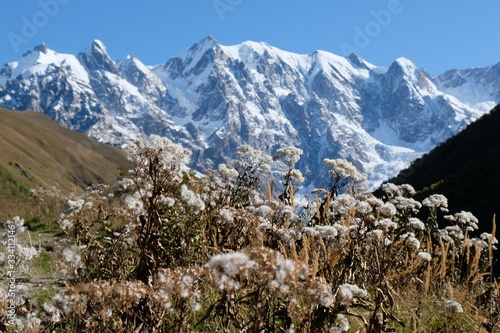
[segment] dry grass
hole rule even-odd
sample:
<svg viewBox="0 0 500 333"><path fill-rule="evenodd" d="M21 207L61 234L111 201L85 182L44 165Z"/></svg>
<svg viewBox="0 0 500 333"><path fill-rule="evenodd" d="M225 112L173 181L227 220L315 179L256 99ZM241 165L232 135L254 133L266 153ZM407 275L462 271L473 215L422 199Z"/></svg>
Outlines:
<svg viewBox="0 0 500 333"><path fill-rule="evenodd" d="M334 183L346 185L325 192L303 209L291 206L295 201L293 182L279 200L269 185L262 195L258 190L263 164L242 165L238 173L225 169L210 172L208 177L200 179L182 172L185 153L181 148L163 140L160 146L146 147L138 144L135 150L136 158L131 180L121 182L111 189L103 186L90 190L66 204L59 222L67 227L65 237L57 245L54 266L67 286L54 297L52 311L39 309L26 298L24 312L30 305L45 321L32 331L139 332L344 332L352 331L379 332L497 332L500 313L498 285L490 280L494 238L488 240L473 238L465 230L473 225L471 220L464 224L455 217L449 218L452 229L438 228L444 220L444 204L436 197L424 206L411 198L409 187L389 188L384 201L368 194L358 195L349 179ZM420 209L429 211L425 221L414 218ZM48 317L59 314L59 320Z"/></svg>

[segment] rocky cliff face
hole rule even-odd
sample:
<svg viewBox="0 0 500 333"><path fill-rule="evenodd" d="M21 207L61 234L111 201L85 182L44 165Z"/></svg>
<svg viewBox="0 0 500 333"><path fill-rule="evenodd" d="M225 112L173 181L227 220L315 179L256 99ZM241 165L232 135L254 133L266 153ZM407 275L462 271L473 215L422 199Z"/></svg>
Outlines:
<svg viewBox="0 0 500 333"><path fill-rule="evenodd" d="M322 163L323 158L347 158L366 174L371 188L394 175L416 157L428 151L462 129L500 100L500 64L485 69L453 70L435 78L405 58L399 58L388 68L373 66L354 54L346 58L321 51L300 55L280 50L264 43L246 42L233 46L222 46L212 37L207 37L164 64L148 67L132 56L117 62L111 59L102 43L96 40L84 51L77 55L59 54L42 45L24 55L21 59L4 65L0 71L0 105L18 110L33 109L45 113L64 126L84 132L102 141L118 145L152 134L165 135L193 151L192 165L199 168L212 167L233 157L238 146L246 143L272 155L279 147L291 145L303 148L304 154L298 165L311 186L324 186L326 173Z"/></svg>

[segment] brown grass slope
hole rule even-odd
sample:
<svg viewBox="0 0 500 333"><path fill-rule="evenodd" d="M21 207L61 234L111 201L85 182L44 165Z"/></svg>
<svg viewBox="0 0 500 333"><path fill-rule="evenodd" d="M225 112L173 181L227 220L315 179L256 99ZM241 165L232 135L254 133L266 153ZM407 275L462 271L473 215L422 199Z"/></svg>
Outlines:
<svg viewBox="0 0 500 333"><path fill-rule="evenodd" d="M54 186L64 193L81 190L90 185L99 183L112 184L119 175L119 168L129 169L130 165L125 155L120 149L103 144L91 139L85 135L65 128L55 123L43 114L30 111L14 111L0 108L0 197L9 197L13 199L26 193L26 189L39 187L50 188Z"/></svg>

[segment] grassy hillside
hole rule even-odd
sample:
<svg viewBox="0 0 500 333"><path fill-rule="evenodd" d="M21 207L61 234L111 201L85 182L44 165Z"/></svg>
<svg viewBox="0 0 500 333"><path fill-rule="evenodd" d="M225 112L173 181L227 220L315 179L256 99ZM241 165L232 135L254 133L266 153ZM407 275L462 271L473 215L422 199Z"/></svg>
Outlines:
<svg viewBox="0 0 500 333"><path fill-rule="evenodd" d="M500 213L500 107L499 105L489 113L470 125L463 131L414 162L408 169L404 170L395 178L390 181L397 184L410 183L419 193L419 197L424 197L434 193L444 194L449 200L450 210L454 211L459 210L471 211L480 221L480 229L491 230L492 215Z"/></svg>
<svg viewBox="0 0 500 333"><path fill-rule="evenodd" d="M80 191L90 185L99 183L112 184L117 178L119 174L119 167L126 168L130 166L124 153L120 149L99 143L83 134L65 128L57 124L41 113L28 111L20 112L0 108L0 202L4 204L0 206L0 218L10 214L7 210L9 204L27 195L29 188L35 188L39 187L48 188L55 187L64 193L75 191Z"/></svg>

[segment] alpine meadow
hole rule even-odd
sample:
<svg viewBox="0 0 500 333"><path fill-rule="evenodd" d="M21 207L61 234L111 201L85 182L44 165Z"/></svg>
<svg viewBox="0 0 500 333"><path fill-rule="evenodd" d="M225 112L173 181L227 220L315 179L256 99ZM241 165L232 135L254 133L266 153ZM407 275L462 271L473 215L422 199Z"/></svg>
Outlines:
<svg viewBox="0 0 500 333"><path fill-rule="evenodd" d="M148 4L58 0L38 0L22 10L10 2L5 18L10 30L3 35L10 44L15 57L0 67L0 333L190 333L194 332L265 333L500 332L500 271L496 217L500 210L500 136L500 63L432 73L396 52L413 43L415 54L422 59L421 48L438 61L457 61L470 56L470 42L452 58L423 42L438 40L451 48L460 42L428 29L436 19L434 8L415 24L421 5L413 0L359 1L354 12L350 1L334 6L339 12L324 13L334 5L327 2L300 4L278 0L272 2L223 0L196 3L159 1ZM465 42L469 25L491 25L490 12L477 22L471 6L468 22L457 16L459 4L446 9L446 15L462 22L443 23ZM126 47L151 57L174 47L180 37L198 42L151 65L132 55L113 57ZM312 27L337 43L343 56L319 48L302 53L296 50L317 39ZM388 65L374 64L364 59L382 47ZM242 39L267 33L271 44ZM92 34L89 45L75 51L74 44ZM259 16L261 23L248 26L247 17ZM294 17L292 25L278 24L289 17ZM476 47L477 59L488 51ZM220 33L224 44L209 33ZM497 44L491 35L486 44Z"/></svg>

